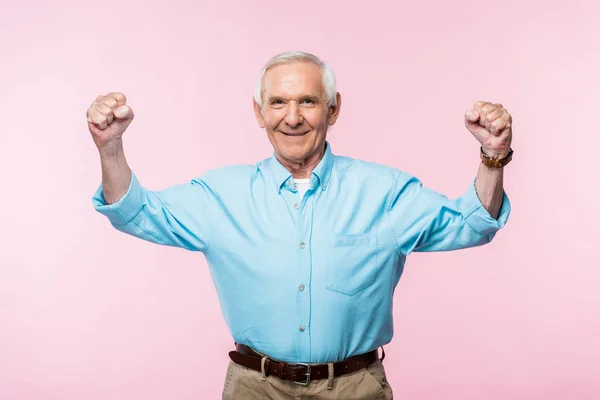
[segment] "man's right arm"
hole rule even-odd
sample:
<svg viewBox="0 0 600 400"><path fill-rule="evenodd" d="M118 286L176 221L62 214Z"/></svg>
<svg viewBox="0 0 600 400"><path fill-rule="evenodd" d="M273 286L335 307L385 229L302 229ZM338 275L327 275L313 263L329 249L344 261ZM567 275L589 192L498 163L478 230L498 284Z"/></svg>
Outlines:
<svg viewBox="0 0 600 400"><path fill-rule="evenodd" d="M206 252L219 210L218 201L212 190L204 180L199 178L158 191L149 190L143 187L134 173L129 173L129 186L125 189L125 193L118 201L110 203L106 198L105 191L103 184L98 188L93 198L93 203L96 210L107 217L113 226L118 230L141 239L158 244L184 248L188 250Z"/></svg>
<svg viewBox="0 0 600 400"><path fill-rule="evenodd" d="M133 110L126 103L126 97L123 93L112 92L105 95L98 96L88 109L86 114L88 123L88 127L100 156L102 172L102 182L105 198L108 204L118 201L125 194L130 183L131 171L125 157L122 136L134 118Z"/></svg>
<svg viewBox="0 0 600 400"><path fill-rule="evenodd" d="M89 129L100 155L102 174L102 184L98 189L93 199L96 210L107 216L114 227L121 231L136 237L159 244L181 247L191 250L205 251L210 235L211 220L219 207L211 189L200 178L160 191L151 191L144 188L139 182L128 165L123 148L122 136L133 119L133 111L126 103L125 96L121 93L110 93L104 96L98 96L88 110L87 115Z"/></svg>

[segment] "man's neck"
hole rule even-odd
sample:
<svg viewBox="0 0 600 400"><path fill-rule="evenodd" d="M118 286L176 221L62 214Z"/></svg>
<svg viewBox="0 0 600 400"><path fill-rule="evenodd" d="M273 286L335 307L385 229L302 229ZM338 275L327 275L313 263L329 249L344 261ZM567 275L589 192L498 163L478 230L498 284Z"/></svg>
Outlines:
<svg viewBox="0 0 600 400"><path fill-rule="evenodd" d="M320 152L310 156L305 160L301 162L293 161L280 158L277 154L277 158L282 165L292 174L293 178L299 179L303 179L310 178L311 174L314 169L322 159L325 153L325 145Z"/></svg>

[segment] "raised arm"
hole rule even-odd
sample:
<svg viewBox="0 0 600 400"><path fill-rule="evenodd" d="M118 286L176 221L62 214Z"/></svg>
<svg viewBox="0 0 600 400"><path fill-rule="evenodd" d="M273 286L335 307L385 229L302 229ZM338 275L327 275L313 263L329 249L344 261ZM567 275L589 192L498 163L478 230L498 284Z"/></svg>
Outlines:
<svg viewBox="0 0 600 400"><path fill-rule="evenodd" d="M107 204L115 203L125 195L130 184L131 176L131 170L128 164L124 153L122 136L134 117L133 110L126 103L125 94L112 92L105 95L99 95L87 110L88 128L99 152L102 172L102 183L104 198Z"/></svg>
<svg viewBox="0 0 600 400"><path fill-rule="evenodd" d="M493 218L498 218L503 200L503 188L504 166L511 158L512 126L512 117L502 105L481 101L477 101L472 108L465 113L465 125L481 145L482 156L487 159L479 167L475 185L477 194L483 205Z"/></svg>
<svg viewBox="0 0 600 400"><path fill-rule="evenodd" d="M206 251L211 233L212 223L219 209L217 201L211 188L200 178L159 191L148 190L142 186L126 161L122 138L123 134L133 119L133 111L126 103L125 95L121 93L109 93L96 99L89 108L87 114L89 130L99 151L102 171L102 183L92 199L96 210L107 216L113 226L117 229L130 235L158 244L180 247L190 250Z"/></svg>
<svg viewBox="0 0 600 400"><path fill-rule="evenodd" d="M405 173L401 173L397 179L389 204L389 214L398 252L406 255L414 251L448 251L483 245L491 241L498 230L504 226L510 213L510 204L503 188L503 166L507 164L512 154L510 148L512 137L512 118L502 105L479 101L465 113L465 125L480 144L482 162L479 167L476 179L463 196L453 200L422 186L419 180Z"/></svg>

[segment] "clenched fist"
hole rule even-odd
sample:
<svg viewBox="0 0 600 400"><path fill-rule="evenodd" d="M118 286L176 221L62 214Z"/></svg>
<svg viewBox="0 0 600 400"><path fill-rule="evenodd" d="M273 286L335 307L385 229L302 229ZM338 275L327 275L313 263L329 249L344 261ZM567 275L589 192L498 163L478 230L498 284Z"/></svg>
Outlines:
<svg viewBox="0 0 600 400"><path fill-rule="evenodd" d="M105 95L99 95L87 110L87 118L89 130L98 149L102 150L119 141L134 117L133 111L130 107L126 105L126 96L122 93L112 92Z"/></svg>
<svg viewBox="0 0 600 400"><path fill-rule="evenodd" d="M465 126L481 144L484 152L491 158L503 159L509 154L512 138L512 117L502 105L483 101L478 101L473 106L473 108L468 110L465 115Z"/></svg>

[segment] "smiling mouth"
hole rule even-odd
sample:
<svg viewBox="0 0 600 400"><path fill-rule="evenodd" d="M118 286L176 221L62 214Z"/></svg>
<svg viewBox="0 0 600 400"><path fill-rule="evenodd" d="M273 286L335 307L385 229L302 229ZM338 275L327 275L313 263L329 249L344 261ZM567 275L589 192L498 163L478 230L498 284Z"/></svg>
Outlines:
<svg viewBox="0 0 600 400"><path fill-rule="evenodd" d="M309 131L301 133L288 133L280 131L283 134L287 136L296 137L302 136L306 135Z"/></svg>

